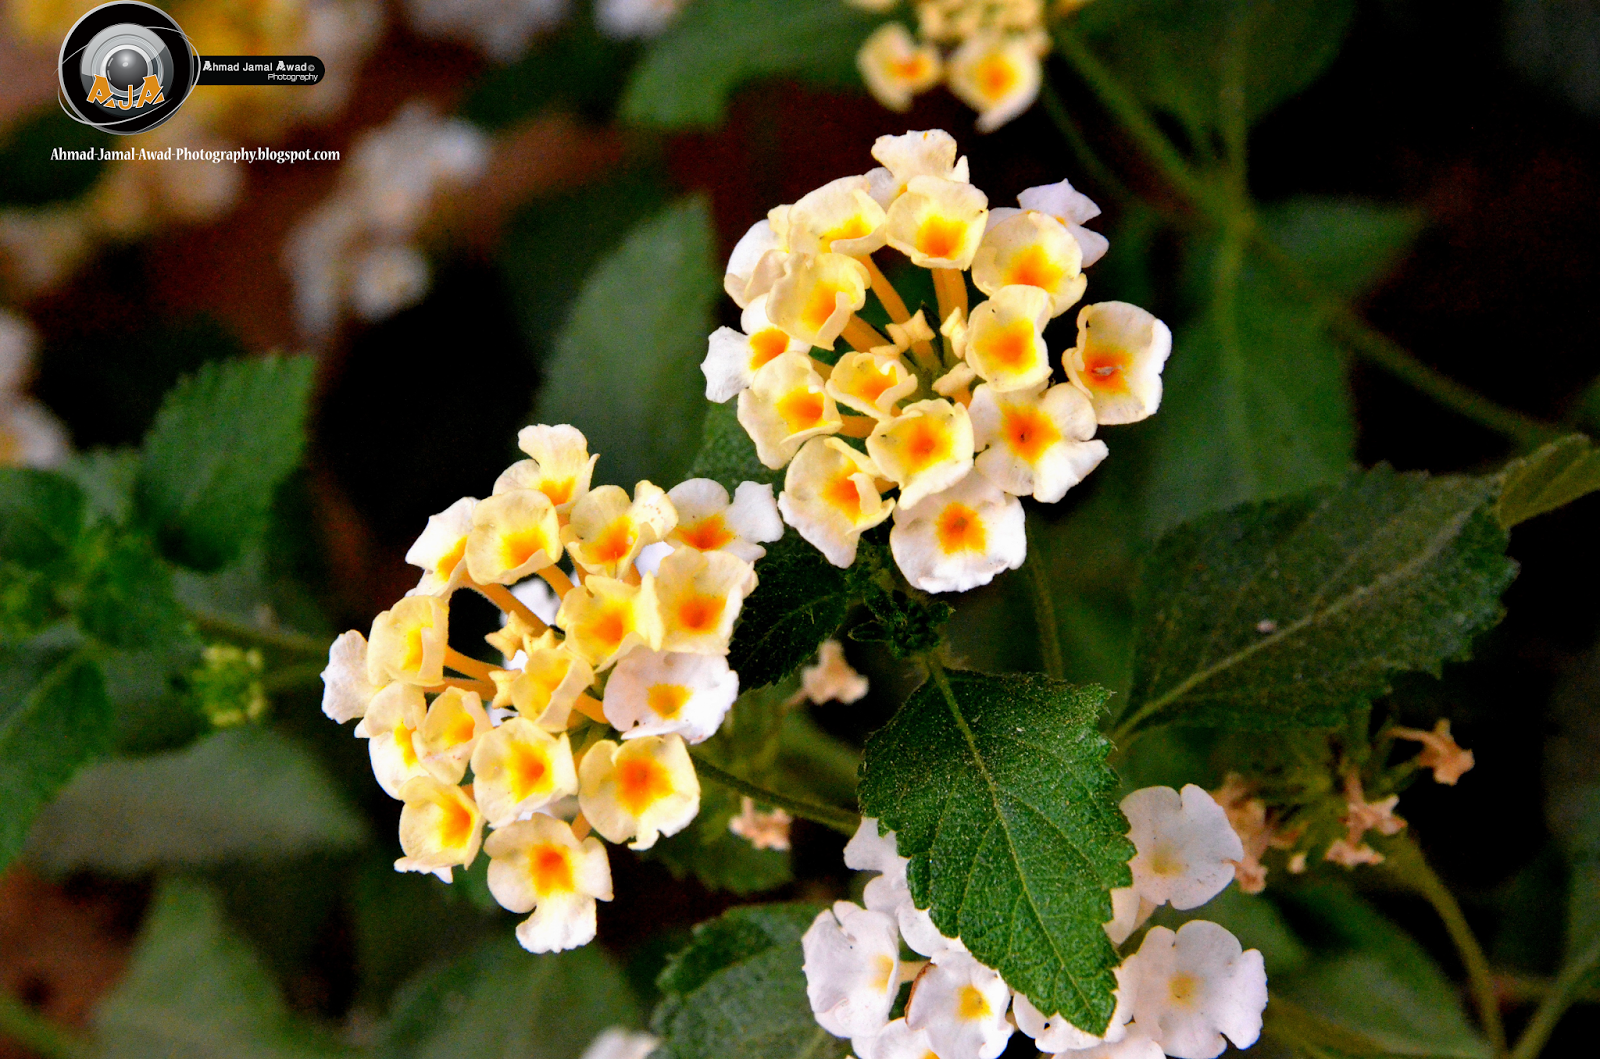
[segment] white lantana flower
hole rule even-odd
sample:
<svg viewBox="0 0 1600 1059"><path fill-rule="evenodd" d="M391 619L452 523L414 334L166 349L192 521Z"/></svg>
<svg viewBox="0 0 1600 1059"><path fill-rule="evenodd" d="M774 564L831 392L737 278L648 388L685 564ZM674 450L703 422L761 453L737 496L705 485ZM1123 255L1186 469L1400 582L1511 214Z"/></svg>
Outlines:
<svg viewBox="0 0 1600 1059"><path fill-rule="evenodd" d="M691 744L702 742L716 732L738 695L739 679L721 654L701 654L635 649L618 662L605 688L604 710L607 721L620 731L624 740L675 733Z"/></svg>
<svg viewBox="0 0 1600 1059"><path fill-rule="evenodd" d="M895 501L883 499L875 482L881 472L873 460L836 438L815 438L805 443L787 469L784 489L777 500L783 519L835 566L845 568L854 562L861 534L887 519L894 511Z"/></svg>
<svg viewBox="0 0 1600 1059"><path fill-rule="evenodd" d="M852 1050L859 1059L924 1059L935 1054L926 1031L921 1029L912 1029L904 1017L891 1021L878 1033L852 1039Z"/></svg>
<svg viewBox="0 0 1600 1059"><path fill-rule="evenodd" d="M1101 1045L1118 1043L1127 1036L1138 979L1133 961L1126 961L1115 970L1117 980L1116 1005L1111 1018L1103 1034L1098 1036L1079 1029L1059 1014L1046 1017L1019 991L1013 995L1013 1016L1018 1028L1034 1040L1039 1050L1045 1053L1080 1052Z"/></svg>
<svg viewBox="0 0 1600 1059"><path fill-rule="evenodd" d="M981 474L971 473L948 489L928 496L914 505L897 507L889 544L896 563L911 584L927 592L965 591L990 582L1000 571L1019 568L1026 557L1024 513L1020 503Z"/></svg>
<svg viewBox="0 0 1600 1059"><path fill-rule="evenodd" d="M400 799L403 786L413 778L429 775L422 762L416 736L426 720L426 703L420 689L396 681L385 687L372 699L354 733L357 737L366 738L373 772L381 788L393 798Z"/></svg>
<svg viewBox="0 0 1600 1059"><path fill-rule="evenodd" d="M978 33L967 39L949 58L947 64L947 81L952 92L978 112L976 127L979 132L991 132L1028 109L1039 94L1043 74L1040 54L1044 46L1038 34Z"/></svg>
<svg viewBox="0 0 1600 1059"><path fill-rule="evenodd" d="M898 990L899 940L893 917L841 900L819 914L802 938L808 999L819 1025L837 1037L863 1037L883 1030Z"/></svg>
<svg viewBox="0 0 1600 1059"><path fill-rule="evenodd" d="M985 383L974 390L969 410L976 446L981 450L974 463L978 472L1005 491L1017 496L1030 495L1044 503L1057 502L1110 454L1105 442L1092 438L1097 426L1092 404L1076 387L1066 384L1000 393Z"/></svg>
<svg viewBox="0 0 1600 1059"><path fill-rule="evenodd" d="M593 836L578 840L567 822L537 813L529 821L513 823L492 833L483 846L490 858L488 886L496 900L509 911L534 913L516 928L516 936L525 949L537 953L561 951L587 944L596 933L596 901L613 899L608 859L603 845Z"/></svg>
<svg viewBox="0 0 1600 1059"><path fill-rule="evenodd" d="M915 980L905 1014L909 1028L925 1030L936 1054L961 1059L997 1059L1016 1028L1006 1016L1012 993L999 974L963 951L949 951L936 956Z"/></svg>
<svg viewBox="0 0 1600 1059"><path fill-rule="evenodd" d="M801 692L806 699L817 704L835 701L845 704L853 703L864 697L869 688L868 680L849 665L845 658L843 648L839 641L830 639L820 644L817 663L801 668Z"/></svg>
<svg viewBox="0 0 1600 1059"><path fill-rule="evenodd" d="M665 32L679 16L688 0L598 0L595 9L596 23L605 35L618 39L646 39L658 36Z"/></svg>
<svg viewBox="0 0 1600 1059"><path fill-rule="evenodd" d="M478 502L475 498L467 497L457 501L440 513L430 516L424 530L406 553L405 560L408 564L422 568L424 572L417 586L406 594L449 595L467 576L467 565L464 561L468 539L473 527L473 512Z"/></svg>
<svg viewBox="0 0 1600 1059"><path fill-rule="evenodd" d="M879 835L877 820L863 817L861 825L845 848L844 857L846 865L857 870L878 871L880 875L866 884L863 897L868 908L893 916L907 945L922 956L933 957L947 951L966 952L965 946L958 940L946 937L935 927L927 910L917 909L909 891L907 876L908 858L898 856L894 831Z"/></svg>
<svg viewBox="0 0 1600 1059"><path fill-rule="evenodd" d="M1258 950L1244 951L1234 935L1215 923L1195 919L1174 932L1164 927L1153 927L1146 936L1136 957L1135 1021L1166 1054L1177 1059L1213 1059L1226 1049L1225 1035L1238 1048L1249 1048L1259 1038L1267 993L1263 956Z"/></svg>
<svg viewBox="0 0 1600 1059"><path fill-rule="evenodd" d="M1088 268L1101 259L1109 248L1109 243L1105 236L1084 227L1085 222L1100 216L1101 210L1093 201L1072 187L1069 181L1063 180L1058 183L1027 188L1017 196L1021 209L1036 211L1054 217L1063 223L1078 242L1082 253L1081 267Z"/></svg>
<svg viewBox="0 0 1600 1059"><path fill-rule="evenodd" d="M743 308L740 331L721 326L708 337L708 353L700 365L706 380L706 399L716 403L723 403L752 385L757 370L784 353L808 353L811 347L806 343L791 337L771 321L766 312L769 293L754 298Z"/></svg>
<svg viewBox="0 0 1600 1059"><path fill-rule="evenodd" d="M760 545L782 539L784 527L770 483L740 482L731 502L724 487L709 478L688 479L674 487L667 494L678 514L677 526L667 535L667 543L684 545L700 551L725 551L751 564L766 555L766 549Z"/></svg>
<svg viewBox="0 0 1600 1059"><path fill-rule="evenodd" d="M688 825L698 813L701 798L698 780L683 739L676 735L640 737L620 744L604 739L587 749L579 769L581 810L597 832L613 844L631 839L630 848L640 850L650 849L660 837L673 835Z"/></svg>
<svg viewBox="0 0 1600 1059"><path fill-rule="evenodd" d="M363 717L380 687L369 681L367 669L367 641L358 630L348 630L334 640L329 649L329 661L321 676L324 686L322 710L328 717L339 723Z"/></svg>
<svg viewBox="0 0 1600 1059"><path fill-rule="evenodd" d="M755 223L735 245L725 270L724 289L741 309L748 307L754 299L768 293L773 285L783 274L788 251L786 244L779 238L768 220L764 219Z"/></svg>
<svg viewBox="0 0 1600 1059"><path fill-rule="evenodd" d="M482 736L472 752L471 763L474 776L474 797L491 827L503 827L523 815L541 810L555 801L578 793L578 780L567 733L553 735L523 717L512 717Z"/></svg>
<svg viewBox="0 0 1600 1059"><path fill-rule="evenodd" d="M1078 344L1064 353L1063 360L1070 379L1093 402L1098 422L1107 425L1133 423L1149 417L1158 410L1163 392L1161 372L1171 351L1171 332L1164 323L1140 307L1119 301L1085 305L1078 315Z"/></svg>
<svg viewBox="0 0 1600 1059"><path fill-rule="evenodd" d="M586 1048L580 1059L646 1059L661 1044L661 1040L651 1034L640 1031L630 1030L620 1026L612 1026L601 1031Z"/></svg>
<svg viewBox="0 0 1600 1059"><path fill-rule="evenodd" d="M958 144L947 131L935 129L878 137L871 151L872 157L882 165L866 174L876 199L885 209L904 192L913 176L930 176L962 183L969 183L969 166L966 157L958 157Z"/></svg>
<svg viewBox="0 0 1600 1059"><path fill-rule="evenodd" d="M10 397L0 392L0 466L17 466L50 469L61 465L71 453L71 444L66 430L58 418L41 403L26 397Z"/></svg>
<svg viewBox="0 0 1600 1059"><path fill-rule="evenodd" d="M1221 806L1202 788L1190 783L1179 792L1167 787L1149 787L1129 793L1120 804L1130 822L1130 836L1137 851L1130 863L1134 888L1140 897L1157 906L1169 902L1180 911L1199 907L1221 892L1234 877L1236 864L1244 855L1242 844Z"/></svg>

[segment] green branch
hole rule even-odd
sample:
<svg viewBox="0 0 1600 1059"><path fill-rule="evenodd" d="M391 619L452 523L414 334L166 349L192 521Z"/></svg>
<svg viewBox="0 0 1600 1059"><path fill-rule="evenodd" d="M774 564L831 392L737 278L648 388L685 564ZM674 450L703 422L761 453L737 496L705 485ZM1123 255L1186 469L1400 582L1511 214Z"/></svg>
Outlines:
<svg viewBox="0 0 1600 1059"><path fill-rule="evenodd" d="M1059 628L1048 576L1032 522L1025 520L1027 555L1026 561L1033 598L1034 610L1043 665L1047 675L1059 680L1065 679L1065 669L1061 648Z"/></svg>
<svg viewBox="0 0 1600 1059"><path fill-rule="evenodd" d="M1540 1053L1565 1011L1576 999L1587 977L1600 963L1600 933L1587 946L1572 957L1561 970L1524 1031L1511 1055L1511 1059L1535 1059Z"/></svg>
<svg viewBox="0 0 1600 1059"><path fill-rule="evenodd" d="M265 628L206 610L192 608L188 610L189 618L201 632L286 652L313 657L325 657L329 648L328 642L288 630Z"/></svg>
<svg viewBox="0 0 1600 1059"><path fill-rule="evenodd" d="M46 1059L90 1059L91 1049L74 1036L42 1017L9 993L0 990L0 1037L8 1038L20 1044L26 1049Z"/></svg>
<svg viewBox="0 0 1600 1059"><path fill-rule="evenodd" d="M782 809L797 817L807 819L848 835L853 835L860 824L860 816L845 810L797 799L768 790L723 770L697 753L692 755L697 772L717 783L750 797L758 802Z"/></svg>

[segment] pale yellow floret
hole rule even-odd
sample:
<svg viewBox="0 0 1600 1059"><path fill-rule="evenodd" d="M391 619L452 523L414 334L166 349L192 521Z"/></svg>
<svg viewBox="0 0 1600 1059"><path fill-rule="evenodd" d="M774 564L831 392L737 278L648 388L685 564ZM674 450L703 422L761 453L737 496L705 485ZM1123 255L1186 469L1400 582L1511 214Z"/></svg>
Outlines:
<svg viewBox="0 0 1600 1059"><path fill-rule="evenodd" d="M588 455L586 437L571 425L556 425L535 425L522 428L518 435L518 447L531 458L534 467L530 468L520 462L506 473L519 472L515 487L537 489L546 494L558 512L564 514L588 492L594 466L599 457ZM503 491L497 482L494 492L498 493Z"/></svg>
<svg viewBox="0 0 1600 1059"><path fill-rule="evenodd" d="M854 258L837 253L791 254L786 263L784 275L773 285L767 311L773 323L797 340L830 350L854 314L864 306L870 278L866 267Z"/></svg>
<svg viewBox="0 0 1600 1059"><path fill-rule="evenodd" d="M784 353L759 370L752 385L738 395L737 418L755 444L758 457L765 466L775 469L783 467L807 439L838 431L842 422L833 398L826 392L824 381L813 360L804 353Z"/></svg>
<svg viewBox="0 0 1600 1059"><path fill-rule="evenodd" d="M588 577L582 586L575 587L563 598L556 622L567 634L565 645L598 672L606 669L630 649L640 645L659 650L664 633L656 597L654 575L646 574L638 586L598 575Z"/></svg>
<svg viewBox="0 0 1600 1059"><path fill-rule="evenodd" d="M785 238L792 252L811 255L834 253L859 257L884 247L884 209L870 196L868 179L862 175L836 179L805 195L787 210Z"/></svg>
<svg viewBox="0 0 1600 1059"><path fill-rule="evenodd" d="M916 402L905 407L897 418L880 422L866 442L867 451L883 475L896 483L900 489L899 503L903 507L914 505L925 496L952 486L972 469L974 454L973 431L966 409L948 400L935 399Z"/></svg>
<svg viewBox="0 0 1600 1059"><path fill-rule="evenodd" d="M566 728L572 706L594 681L594 674L589 664L547 630L541 636L525 638L523 647L526 660L521 670L495 670L490 675L496 687L493 705L500 708L512 706L526 719L553 732Z"/></svg>
<svg viewBox="0 0 1600 1059"><path fill-rule="evenodd" d="M570 525L563 532L573 559L584 571L615 578L626 573L642 548L663 539L676 525L677 515L665 492L647 480L636 483L632 501L621 487L610 485L597 487L572 508Z"/></svg>
<svg viewBox="0 0 1600 1059"><path fill-rule="evenodd" d="M908 181L905 192L896 198L888 210L886 232L887 243L908 256L914 264L927 268L963 270L970 267L985 230L987 214L987 196L971 184L933 176L915 176Z"/></svg>
<svg viewBox="0 0 1600 1059"><path fill-rule="evenodd" d="M871 153L882 167L866 174L873 185L874 197L886 207L905 192L908 182L915 176L930 176L965 183L969 178L969 169L966 157L957 158L957 142L945 130L927 130L880 136L875 142Z"/></svg>
<svg viewBox="0 0 1600 1059"><path fill-rule="evenodd" d="M655 586L664 632L660 649L667 651L722 655L727 652L729 638L745 597L756 587L757 579L753 565L725 551L700 551L691 547L679 547L662 560L657 572Z"/></svg>
<svg viewBox="0 0 1600 1059"><path fill-rule="evenodd" d="M438 685L443 679L443 666L448 639L448 611L446 603L438 596L421 595L404 598L375 618L369 636L367 659L369 680L374 686L396 681L422 686Z"/></svg>
<svg viewBox="0 0 1600 1059"><path fill-rule="evenodd" d="M1096 423L1093 408L1087 397L1070 384L1060 384L1046 389L1042 387L998 393L986 384L975 391L969 409L979 453L976 462L976 471L1007 492L1017 496L1030 495L1044 503L1056 503L1108 455L1106 443L1093 439Z"/></svg>
<svg viewBox="0 0 1600 1059"><path fill-rule="evenodd" d="M472 513L478 502L475 498L462 498L441 513L431 516L424 531L406 553L405 561L424 570L423 577L411 594L430 594L448 596L459 586L467 573L464 562L467 540L472 527Z"/></svg>
<svg viewBox="0 0 1600 1059"><path fill-rule="evenodd" d="M1050 296L1037 286L1013 285L999 288L993 296L973 309L966 333L965 359L979 375L998 392L1035 387L1049 380L1051 368L1043 331L1050 318Z"/></svg>
<svg viewBox="0 0 1600 1059"><path fill-rule="evenodd" d="M887 330L898 351L903 351L918 342L931 341L935 336L933 329L928 323L923 310L919 309L916 313L908 318L903 324L892 322L887 325Z"/></svg>
<svg viewBox="0 0 1600 1059"><path fill-rule="evenodd" d="M366 714L355 728L355 736L368 739L368 748L374 775L382 789L392 797L399 798L401 789L408 780L427 773L417 742L417 734L425 722L427 706L422 690L396 681L381 689L371 701Z"/></svg>
<svg viewBox="0 0 1600 1059"><path fill-rule="evenodd" d="M984 31L1026 31L1039 29L1043 24L1044 0L916 0L915 5L919 21L919 30L924 37L931 40L958 42Z"/></svg>
<svg viewBox="0 0 1600 1059"><path fill-rule="evenodd" d="M488 882L490 892L501 905L514 913L534 912L517 928L516 935L523 947L534 953L563 951L587 944L594 939L596 928L596 900L610 901L613 895L607 855L599 840L590 836L580 841L566 822L538 814L529 820L510 824L491 835L483 846L490 859Z"/></svg>
<svg viewBox="0 0 1600 1059"><path fill-rule="evenodd" d="M399 824L400 843L405 856L394 863L397 871L433 872L449 882L453 866L469 866L476 856L481 842L483 819L474 801L458 786L442 783L431 776L424 775L409 779L399 792L404 803Z"/></svg>
<svg viewBox="0 0 1600 1059"><path fill-rule="evenodd" d="M480 810L491 827L502 827L525 813L536 811L560 798L577 794L577 777L569 740L566 734L553 735L524 718L510 718L480 738L471 756L474 796Z"/></svg>
<svg viewBox="0 0 1600 1059"><path fill-rule="evenodd" d="M835 438L819 438L806 442L787 470L784 489L778 500L783 519L837 567L849 567L854 562L860 534L886 520L894 510L895 501L882 499L875 482L883 474L871 458Z"/></svg>
<svg viewBox="0 0 1600 1059"><path fill-rule="evenodd" d="M1165 324L1144 309L1121 301L1085 305L1078 315L1078 344L1063 357L1070 381L1091 399L1098 423L1108 425L1131 423L1147 418L1158 409L1162 394L1161 372L1171 350L1171 333Z"/></svg>
<svg viewBox="0 0 1600 1059"><path fill-rule="evenodd" d="M942 61L938 48L928 43L918 43L903 24L892 22L880 27L867 38L857 55L857 66L869 91L884 107L897 112L904 112L910 108L914 95L937 85L942 75Z"/></svg>
<svg viewBox="0 0 1600 1059"><path fill-rule="evenodd" d="M972 273L974 284L987 295L994 295L1005 286L1023 285L1041 288L1050 298L1050 316L1058 316L1081 298L1088 283L1081 270L1082 253L1078 242L1064 224L1055 218L1035 211L1023 211L991 227L984 237L974 258Z"/></svg>
<svg viewBox="0 0 1600 1059"><path fill-rule="evenodd" d="M633 838L629 848L650 849L660 836L673 834L685 827L699 811L699 783L683 739L675 734L631 739L619 745L606 739L594 745L586 752L580 767L580 808L599 835L616 844Z"/></svg>
<svg viewBox="0 0 1600 1059"><path fill-rule="evenodd" d="M970 37L950 56L947 66L947 82L952 92L979 113L976 125L979 132L992 131L1028 109L1037 97L1042 83L1041 56L1046 42L1041 34L985 32Z"/></svg>
<svg viewBox="0 0 1600 1059"><path fill-rule="evenodd" d="M466 545L466 561L469 574L479 584L512 584L537 571L554 564L561 557L561 536L559 515L547 494L537 489L525 488L501 492L480 502L473 510L473 526Z"/></svg>
<svg viewBox="0 0 1600 1059"><path fill-rule="evenodd" d="M853 352L842 356L825 384L826 392L839 404L881 420L894 416L897 402L913 393L919 382L898 355L880 355L874 352Z"/></svg>
<svg viewBox="0 0 1600 1059"><path fill-rule="evenodd" d="M723 326L709 336L707 355L700 366L706 379L706 399L718 403L725 402L751 385L757 372L765 365L786 352L808 353L811 345L794 339L771 322L765 311L769 295L761 295L744 308L741 321L742 332Z"/></svg>
<svg viewBox="0 0 1600 1059"><path fill-rule="evenodd" d="M432 776L444 783L460 783L477 741L492 726L477 692L452 687L437 696L429 707L423 724L415 740L422 764Z"/></svg>

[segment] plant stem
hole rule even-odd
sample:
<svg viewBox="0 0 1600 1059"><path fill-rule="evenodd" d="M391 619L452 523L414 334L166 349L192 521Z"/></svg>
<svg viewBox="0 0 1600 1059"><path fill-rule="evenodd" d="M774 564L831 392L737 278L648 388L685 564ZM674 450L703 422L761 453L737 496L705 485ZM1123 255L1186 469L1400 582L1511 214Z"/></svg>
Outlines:
<svg viewBox="0 0 1600 1059"><path fill-rule="evenodd" d="M853 835L859 826L861 817L845 810L797 799L768 790L725 771L697 753L692 756L697 772L715 782L746 795L758 802L780 808L798 817L810 820L847 835Z"/></svg>
<svg viewBox="0 0 1600 1059"><path fill-rule="evenodd" d="M1467 974L1471 993L1480 1022L1497 1057L1507 1056L1506 1039L1489 962L1453 894L1426 861L1419 846L1403 834L1382 844L1389 873L1428 901L1440 917L1457 950ZM1551 1002L1548 996L1540 1011Z"/></svg>
<svg viewBox="0 0 1600 1059"><path fill-rule="evenodd" d="M315 661L284 666L262 675L262 690L270 693L290 688L313 685L320 680L324 667L321 662Z"/></svg>
<svg viewBox="0 0 1600 1059"><path fill-rule="evenodd" d="M1127 202L1135 201L1136 197L1121 179L1110 169L1089 144L1078 122L1073 118L1051 82L1046 78L1041 87L1040 100L1047 114L1067 141L1069 146L1092 179L1115 198Z"/></svg>
<svg viewBox="0 0 1600 1059"><path fill-rule="evenodd" d="M91 1051L86 1044L42 1017L7 992L0 991L0 1037L8 1038L46 1059L88 1059Z"/></svg>
<svg viewBox="0 0 1600 1059"><path fill-rule="evenodd" d="M1061 649L1059 629L1049 582L1033 522L1025 521L1027 540L1027 556L1026 560L1033 597L1033 603L1042 660L1046 674L1058 680L1065 679L1064 662Z"/></svg>
<svg viewBox="0 0 1600 1059"><path fill-rule="evenodd" d="M287 630L262 628L230 617L199 609L189 609L188 616L201 631L274 649L314 657L325 657L329 647L327 642Z"/></svg>
<svg viewBox="0 0 1600 1059"><path fill-rule="evenodd" d="M1568 960L1537 1009L1511 1054L1511 1059L1536 1059L1567 1008L1574 1002L1585 979L1600 961L1600 933L1584 949Z"/></svg>

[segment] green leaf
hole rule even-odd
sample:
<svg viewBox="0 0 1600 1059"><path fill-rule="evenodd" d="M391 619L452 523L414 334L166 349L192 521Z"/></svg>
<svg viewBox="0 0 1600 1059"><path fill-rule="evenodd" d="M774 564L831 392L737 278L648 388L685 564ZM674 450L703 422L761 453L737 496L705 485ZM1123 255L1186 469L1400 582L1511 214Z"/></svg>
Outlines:
<svg viewBox="0 0 1600 1059"><path fill-rule="evenodd" d="M908 875L913 898L946 936L959 937L978 960L993 968L1045 1012L1057 1012L1090 1033L1102 1033L1113 1011L1117 956L1101 925L1111 918L1110 889L1129 885L1127 824L1116 803L1117 778L1104 759L1109 746L1095 724L1108 694L1102 687L1078 687L1040 676L936 672L866 745L860 789L861 811L897 833L898 851L910 859Z"/></svg>
<svg viewBox="0 0 1600 1059"><path fill-rule="evenodd" d="M1508 530L1519 523L1556 509L1600 489L1600 453L1589 438L1583 435L1571 435L1548 444L1531 454L1511 462L1502 473L1503 484L1496 510L1501 525Z"/></svg>
<svg viewBox="0 0 1600 1059"><path fill-rule="evenodd" d="M478 79L459 109L462 117L489 130L501 130L559 107L577 110L603 123L608 119L625 84L618 72L632 65L639 47L635 41L621 41L600 32L592 13L586 8L574 12L557 32L537 40L520 60L491 69Z"/></svg>
<svg viewBox="0 0 1600 1059"><path fill-rule="evenodd" d="M78 653L63 658L22 651L0 651L0 760L6 764L0 770L0 870L9 864L22 846L38 813L86 762L104 752L110 744L113 720L101 669Z"/></svg>
<svg viewBox="0 0 1600 1059"><path fill-rule="evenodd" d="M912 658L937 648L943 641L943 631L956 609L945 601L909 593L897 586L901 580L896 574L888 548L879 540L869 537L861 542L856 561L847 573L847 580L865 604L871 618L851 629L850 638L859 642L883 643L896 658Z"/></svg>
<svg viewBox="0 0 1600 1059"><path fill-rule="evenodd" d="M86 496L88 509L93 517L119 524L127 522L133 512L134 495L139 471L139 454L137 450L127 449L98 449L83 453L74 453L59 469L60 473L77 483Z"/></svg>
<svg viewBox="0 0 1600 1059"><path fill-rule="evenodd" d="M546 381L536 403L537 421L574 424L587 435L590 451L601 454L596 481L620 483L630 489L638 479L651 478L670 486L689 464L698 439L703 408L703 376L699 370L719 289L713 263L713 236L708 205L702 196L686 197L634 230L586 281L547 366Z"/></svg>
<svg viewBox="0 0 1600 1059"><path fill-rule="evenodd" d="M227 928L217 896L198 882L176 879L165 882L156 893L127 972L96 1013L95 1024L106 1059L147 1059L155 1055L175 1059L300 1059L351 1054L292 1018L275 983L252 951Z"/></svg>
<svg viewBox="0 0 1600 1059"><path fill-rule="evenodd" d="M155 531L163 552L175 561L205 571L224 565L264 532L276 487L300 461L314 364L310 357L268 357L205 365L168 394L145 441L138 489L139 507L145 522Z"/></svg>
<svg viewBox="0 0 1600 1059"><path fill-rule="evenodd" d="M1344 353L1328 335L1321 315L1262 263L1246 256L1234 292L1231 315L1226 302L1213 300L1211 309L1176 335L1162 409L1151 425L1153 463L1145 491L1146 526L1153 535L1197 515L1245 501L1283 496L1337 480L1354 461L1355 428ZM1300 199L1264 212L1267 231L1309 273L1347 296L1360 292L1386 273L1417 233L1415 217L1409 212L1344 200ZM1213 299L1214 247L1194 253L1194 292Z"/></svg>
<svg viewBox="0 0 1600 1059"><path fill-rule="evenodd" d="M134 875L158 867L205 867L242 859L262 859L350 848L366 839L367 827L319 762L294 740L269 729L246 727L221 731L181 750L131 759L113 759L83 770L42 814L27 855L32 864L56 875L84 869L115 875Z"/></svg>
<svg viewBox="0 0 1600 1059"><path fill-rule="evenodd" d="M50 159L52 149L57 147L80 151L111 146L112 137L70 117L56 104L47 104L12 124L0 148L0 204L7 206L36 207L75 198L87 191L101 175L104 162L92 160L65 162Z"/></svg>
<svg viewBox="0 0 1600 1059"><path fill-rule="evenodd" d="M84 633L110 646L122 648L148 647L183 639L186 619L176 599L169 569L156 554L151 540L139 533L107 534L84 575L83 589L75 614Z"/></svg>
<svg viewBox="0 0 1600 1059"><path fill-rule="evenodd" d="M375 1053L383 1059L457 1059L468 1056L513 1059L577 1059L597 1032L611 1025L637 1025L636 1002L622 974L597 944L558 954L531 955L515 943L507 925L504 934L448 965L422 973L395 998L394 1013Z"/></svg>
<svg viewBox="0 0 1600 1059"><path fill-rule="evenodd" d="M719 482L732 494L740 483L747 481L773 485L775 490L781 490L785 471L768 469L758 459L753 443L742 425L738 422L736 401L731 400L720 404L710 404L703 418L700 447L689 472L690 476L709 478Z"/></svg>
<svg viewBox="0 0 1600 1059"><path fill-rule="evenodd" d="M68 478L52 472L22 468L0 467L0 558L35 571L58 571L69 562L83 532L86 504L83 491Z"/></svg>
<svg viewBox="0 0 1600 1059"><path fill-rule="evenodd" d="M1264 1013L1262 1037L1289 1049L1289 1054L1314 1059L1401 1059L1423 1059L1414 1053L1391 1051L1364 1034L1358 1033L1312 1012L1280 996L1272 996Z"/></svg>
<svg viewBox="0 0 1600 1059"><path fill-rule="evenodd" d="M815 1022L807 997L800 938L821 910L815 905L796 904L737 907L695 929L692 944L671 959L656 982L665 995L652 1017L651 1028L663 1041L660 1053L672 1059L841 1059L848 1051L850 1042L832 1037Z"/></svg>
<svg viewBox="0 0 1600 1059"><path fill-rule="evenodd" d="M779 682L814 657L821 642L835 635L847 616L851 600L847 575L829 563L816 549L790 529L781 540L767 547L767 555L756 563L759 586L745 601L730 643L728 663L739 674L742 688L753 689Z"/></svg>
<svg viewBox="0 0 1600 1059"><path fill-rule="evenodd" d="M789 853L781 851L756 849L747 841L728 830L728 822L741 811L741 797L728 789L709 782L702 785L700 813L689 827L672 836L660 840L647 856L665 864L675 878L681 879L691 875L707 888L742 895L763 892L793 881Z"/></svg>
<svg viewBox="0 0 1600 1059"><path fill-rule="evenodd" d="M1197 136L1222 125L1221 101L1229 64L1238 62L1246 121L1257 120L1314 82L1336 57L1356 7L1351 0L1101 0L1078 15L1082 30L1099 56L1119 74L1121 81L1151 104L1176 116Z"/></svg>
<svg viewBox="0 0 1600 1059"><path fill-rule="evenodd" d="M1349 711L1388 691L1392 674L1414 670L1437 674L1443 661L1465 656L1473 634L1499 620L1499 596L1515 575L1516 564L1504 556L1506 536L1493 516L1494 480L1402 474L1381 467L1304 497L1243 506L1176 529L1159 542L1147 563L1136 609L1135 679L1121 732L1164 722L1258 730L1339 725Z"/></svg>
<svg viewBox="0 0 1600 1059"><path fill-rule="evenodd" d="M621 114L625 120L666 127L709 127L722 123L730 95L743 83L757 78L783 75L804 77L836 85L859 85L854 57L876 20L838 0L700 0L688 5L673 28L652 44L635 70L622 101Z"/></svg>

